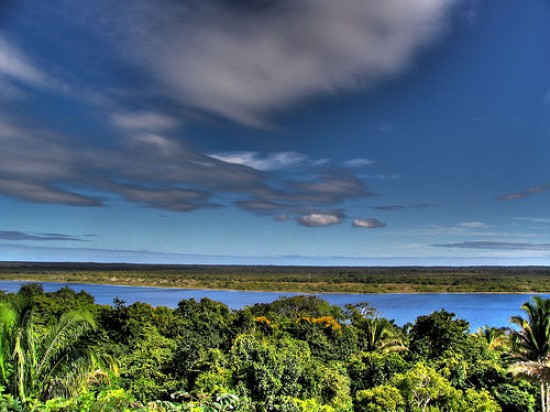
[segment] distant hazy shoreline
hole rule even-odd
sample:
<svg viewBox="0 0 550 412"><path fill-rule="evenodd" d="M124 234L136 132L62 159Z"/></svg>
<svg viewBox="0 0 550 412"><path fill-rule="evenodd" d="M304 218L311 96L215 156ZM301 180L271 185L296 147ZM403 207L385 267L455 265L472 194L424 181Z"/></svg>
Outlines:
<svg viewBox="0 0 550 412"><path fill-rule="evenodd" d="M201 265L149 265L82 263L0 262L0 280L7 280L70 283L104 284L191 289L310 293L550 293L550 267L497 267L493 266L471 267L336 267Z"/></svg>

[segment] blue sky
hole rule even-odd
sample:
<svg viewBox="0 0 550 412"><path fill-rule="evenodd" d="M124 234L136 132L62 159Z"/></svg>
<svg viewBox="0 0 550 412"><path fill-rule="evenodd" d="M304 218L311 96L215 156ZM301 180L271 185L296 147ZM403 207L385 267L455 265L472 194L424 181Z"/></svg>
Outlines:
<svg viewBox="0 0 550 412"><path fill-rule="evenodd" d="M344 0L137 0L130 2L65 0L59 2L0 0L0 260L327 265L550 265L550 2L543 0L522 3L514 0Z"/></svg>

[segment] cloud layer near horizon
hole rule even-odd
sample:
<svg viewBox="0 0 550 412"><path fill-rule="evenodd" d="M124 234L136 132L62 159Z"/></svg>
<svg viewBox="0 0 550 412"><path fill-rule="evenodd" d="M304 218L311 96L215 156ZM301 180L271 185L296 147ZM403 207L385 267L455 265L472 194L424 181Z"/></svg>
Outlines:
<svg viewBox="0 0 550 412"><path fill-rule="evenodd" d="M447 248L474 249L499 250L536 251L550 251L550 244L546 243L540 243L510 242L477 241L472 241L470 242L466 242L442 244L436 244L432 246Z"/></svg>

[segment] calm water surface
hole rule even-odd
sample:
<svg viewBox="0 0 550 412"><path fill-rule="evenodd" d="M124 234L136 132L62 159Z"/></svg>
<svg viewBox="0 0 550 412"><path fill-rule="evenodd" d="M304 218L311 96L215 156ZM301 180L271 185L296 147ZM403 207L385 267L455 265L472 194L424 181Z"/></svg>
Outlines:
<svg viewBox="0 0 550 412"><path fill-rule="evenodd" d="M492 326L509 326L509 319L512 315L521 314L520 306L535 295L523 294L315 294L332 304L341 305L367 302L385 317L393 319L400 325L414 321L417 316L429 314L433 311L443 309L455 313L457 317L469 321L472 330L486 324ZM43 282L44 290L48 292L55 291L66 285L78 292L83 290L93 295L97 304L112 304L114 298L118 297L130 304L138 301L148 303L154 306L162 305L175 308L180 300L195 298L199 300L204 297L224 303L234 310L258 303L269 303L282 296L291 296L298 295L291 293L207 290L195 290L130 286ZM0 281L0 289L9 292L17 292L20 286L30 282L12 281Z"/></svg>

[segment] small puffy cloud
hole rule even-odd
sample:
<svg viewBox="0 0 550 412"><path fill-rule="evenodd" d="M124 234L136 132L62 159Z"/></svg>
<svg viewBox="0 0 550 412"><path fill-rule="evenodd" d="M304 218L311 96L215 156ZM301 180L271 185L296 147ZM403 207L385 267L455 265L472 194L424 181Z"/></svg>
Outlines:
<svg viewBox="0 0 550 412"><path fill-rule="evenodd" d="M117 127L124 130L133 131L166 131L179 127L179 121L171 116L155 112L148 112L128 113L124 113L116 113L111 116L111 122Z"/></svg>
<svg viewBox="0 0 550 412"><path fill-rule="evenodd" d="M298 219L298 223L303 226L310 227L325 227L339 224L342 222L343 216L341 213L335 212L319 212L317 213L313 213L299 217Z"/></svg>
<svg viewBox="0 0 550 412"><path fill-rule="evenodd" d="M386 224L376 219L372 218L365 218L363 219L357 219L353 220L352 225L352 227L369 229L382 228L386 226Z"/></svg>
<svg viewBox="0 0 550 412"><path fill-rule="evenodd" d="M293 152L281 152L268 154L267 156L263 157L257 152L224 152L209 155L212 157L225 162L243 165L262 171L271 171L284 169L302 164L307 161L307 157L301 154Z"/></svg>
<svg viewBox="0 0 550 412"><path fill-rule="evenodd" d="M361 158L356 158L358 159L351 159L344 162L344 166L351 167L361 167L371 165L375 163L373 160Z"/></svg>
<svg viewBox="0 0 550 412"><path fill-rule="evenodd" d="M505 250L532 251L550 251L550 244L519 242L504 242L482 241L474 241L470 242L451 243L443 244L436 244L432 246L447 248L474 249Z"/></svg>
<svg viewBox="0 0 550 412"><path fill-rule="evenodd" d="M485 223L477 221L472 221L474 222L465 222L459 223L459 226L462 227L475 229L486 228L489 226L485 224Z"/></svg>
<svg viewBox="0 0 550 412"><path fill-rule="evenodd" d="M531 187L519 192L510 194L506 194L498 197L497 200L508 201L520 199L539 193L546 191L550 188L550 184L544 184Z"/></svg>

